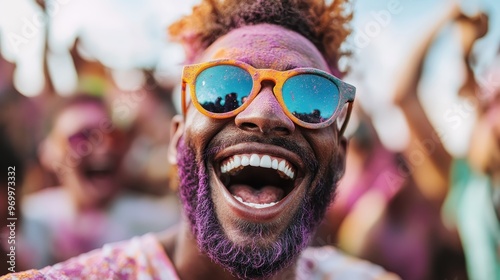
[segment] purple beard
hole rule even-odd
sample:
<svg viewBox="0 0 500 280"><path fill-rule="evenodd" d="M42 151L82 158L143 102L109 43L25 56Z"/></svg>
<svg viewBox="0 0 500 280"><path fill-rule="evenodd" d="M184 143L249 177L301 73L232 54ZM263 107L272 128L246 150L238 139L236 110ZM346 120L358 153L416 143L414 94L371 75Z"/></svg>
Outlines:
<svg viewBox="0 0 500 280"><path fill-rule="evenodd" d="M260 279L270 277L291 264L308 244L312 235L323 218L327 208L333 197L338 177L334 171L339 169L332 167L330 173L326 174L318 185L312 186L313 190L312 194L304 198L297 210L289 225L272 245L260 246L251 240L246 245L238 245L231 241L225 234L223 229L218 220L213 202L211 198L211 189L209 183L209 176L205 165L208 155L203 158L201 163L197 162L194 150L186 145L182 138L178 147L178 167L180 179L180 194L185 213L190 223L192 232L196 238L199 247L212 260L237 277L247 279ZM245 223L239 230L250 236L265 236L271 230L264 225Z"/></svg>

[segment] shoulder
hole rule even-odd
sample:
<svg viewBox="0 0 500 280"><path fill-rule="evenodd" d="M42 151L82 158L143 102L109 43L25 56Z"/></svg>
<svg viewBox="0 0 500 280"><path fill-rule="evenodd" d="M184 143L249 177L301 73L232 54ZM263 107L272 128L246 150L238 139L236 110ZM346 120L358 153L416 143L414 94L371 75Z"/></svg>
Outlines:
<svg viewBox="0 0 500 280"><path fill-rule="evenodd" d="M325 246L321 247L309 247L302 253L299 261L298 272L299 279L354 279L393 280L401 279L396 275L388 272L380 266L370 263L370 262L346 255L335 248L331 246Z"/></svg>
<svg viewBox="0 0 500 280"><path fill-rule="evenodd" d="M40 270L31 270L12 275L16 279L38 279L38 277L53 279L76 279L91 276L97 279L176 279L175 269L166 255L158 240L152 234L148 234L141 237L136 237L130 240L111 244L106 244L100 249L89 252L55 265L46 267Z"/></svg>

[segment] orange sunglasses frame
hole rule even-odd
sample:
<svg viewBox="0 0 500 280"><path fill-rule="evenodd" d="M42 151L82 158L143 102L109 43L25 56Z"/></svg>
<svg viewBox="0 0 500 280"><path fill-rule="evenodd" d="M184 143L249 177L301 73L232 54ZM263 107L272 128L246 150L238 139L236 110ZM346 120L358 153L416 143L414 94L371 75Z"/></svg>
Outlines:
<svg viewBox="0 0 500 280"><path fill-rule="evenodd" d="M351 112L356 90L355 87L324 71L314 68L297 68L285 71L280 71L272 69L257 69L248 64L237 60L229 59L223 59L203 63L184 66L182 78L182 110L185 117L188 105L186 98L186 86L189 85L190 93L192 102L197 110L209 117L216 119L223 119L233 117L245 109L253 100L257 96L261 89L261 85L263 81L270 81L274 82L273 93L286 115L295 123L303 127L310 129L318 129L330 126L341 113L344 104L349 103L344 122L340 130L340 136L345 131ZM301 120L294 116L288 109L284 102L282 95L282 88L286 80L292 77L301 74L312 74L324 77L334 83L339 88L339 102L333 114L327 121L319 123L308 123ZM253 79L253 84L252 89L248 96L248 100L238 108L232 111L223 113L213 113L203 108L197 99L195 92L195 82L198 75L203 71L211 67L220 65L228 65L235 66L247 71Z"/></svg>

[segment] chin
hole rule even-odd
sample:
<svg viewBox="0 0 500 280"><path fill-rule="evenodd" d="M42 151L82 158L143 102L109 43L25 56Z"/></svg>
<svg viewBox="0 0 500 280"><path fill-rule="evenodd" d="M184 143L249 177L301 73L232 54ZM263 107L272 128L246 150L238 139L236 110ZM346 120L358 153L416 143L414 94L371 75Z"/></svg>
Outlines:
<svg viewBox="0 0 500 280"><path fill-rule="evenodd" d="M327 179L319 180L312 186L315 165L303 161L299 153L290 152L291 149L272 148L269 144L236 145L213 154L204 156L201 162L197 162L195 150L187 146L181 138L178 148L178 163L180 179L180 193L185 213L190 223L192 232L201 250L212 260L237 277L249 279L257 279L269 277L290 266L308 244L315 230L324 216L326 209L332 200L337 180L334 171L339 169L332 167L331 173L316 176ZM249 155L249 163L242 162L245 155ZM255 157L259 157L259 166Z"/></svg>

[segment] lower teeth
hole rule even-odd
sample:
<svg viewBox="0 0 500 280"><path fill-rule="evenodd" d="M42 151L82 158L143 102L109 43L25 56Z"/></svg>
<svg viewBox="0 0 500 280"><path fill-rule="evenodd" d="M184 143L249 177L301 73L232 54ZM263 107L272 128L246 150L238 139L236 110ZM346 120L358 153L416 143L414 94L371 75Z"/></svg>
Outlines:
<svg viewBox="0 0 500 280"><path fill-rule="evenodd" d="M269 203L259 204L248 202L243 201L242 197L234 196L237 200L246 205L255 208L265 208L270 207L278 203L279 202L273 202Z"/></svg>

